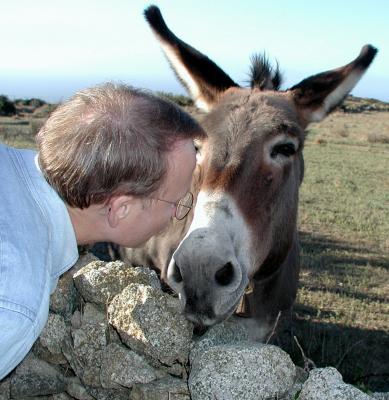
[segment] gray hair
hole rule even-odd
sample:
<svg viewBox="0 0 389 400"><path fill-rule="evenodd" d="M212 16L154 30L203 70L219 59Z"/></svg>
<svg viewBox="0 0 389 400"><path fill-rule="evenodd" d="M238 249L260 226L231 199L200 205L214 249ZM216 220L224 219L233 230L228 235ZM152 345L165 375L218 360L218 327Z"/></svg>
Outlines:
<svg viewBox="0 0 389 400"><path fill-rule="evenodd" d="M166 173L167 165L166 154L178 140L201 138L205 137L205 133L197 122L175 104L143 90L133 88L123 84L106 84L77 92L73 97L56 109L39 132L36 139L38 146L40 167L48 182L70 206L82 208L108 201L112 195L127 194L144 197L158 189Z"/></svg>

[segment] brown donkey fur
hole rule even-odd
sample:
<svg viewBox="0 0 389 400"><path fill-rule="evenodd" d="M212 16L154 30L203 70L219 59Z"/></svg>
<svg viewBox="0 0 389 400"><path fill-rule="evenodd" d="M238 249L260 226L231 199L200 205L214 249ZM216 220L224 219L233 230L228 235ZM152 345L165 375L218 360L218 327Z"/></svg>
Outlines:
<svg viewBox="0 0 389 400"><path fill-rule="evenodd" d="M196 105L208 112L202 123L209 137L200 145L199 159L193 183L196 205L186 221L175 221L164 234L149 241L143 249L121 249L122 256L136 263L158 267L163 279L179 294L186 317L200 327L209 326L221 321L234 313L247 318L241 318L242 323L249 325L254 338L261 340L266 336L280 312L290 308L296 296L299 270L298 241L296 225L299 187L304 173L303 150L306 126L311 122L320 120L339 104L355 85L373 60L377 50L370 45L364 46L356 59L343 67L312 76L285 91L277 91L280 81L279 69L273 70L264 58L256 57L253 61L251 88L241 88L210 59L175 36L166 25L158 8L152 5L145 12L145 16L178 78L188 91Z"/></svg>

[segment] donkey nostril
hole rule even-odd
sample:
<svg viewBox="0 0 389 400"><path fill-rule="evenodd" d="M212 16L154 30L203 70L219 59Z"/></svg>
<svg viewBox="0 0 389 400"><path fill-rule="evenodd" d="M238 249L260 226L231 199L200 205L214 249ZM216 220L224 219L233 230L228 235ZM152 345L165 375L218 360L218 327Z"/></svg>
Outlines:
<svg viewBox="0 0 389 400"><path fill-rule="evenodd" d="M183 279L179 268L175 262L174 261L173 268L173 272L172 277L176 283L179 283L183 281Z"/></svg>
<svg viewBox="0 0 389 400"><path fill-rule="evenodd" d="M217 283L223 286L229 285L232 281L234 277L234 270L233 266L231 262L227 262L222 268L217 271L215 275L215 279Z"/></svg>

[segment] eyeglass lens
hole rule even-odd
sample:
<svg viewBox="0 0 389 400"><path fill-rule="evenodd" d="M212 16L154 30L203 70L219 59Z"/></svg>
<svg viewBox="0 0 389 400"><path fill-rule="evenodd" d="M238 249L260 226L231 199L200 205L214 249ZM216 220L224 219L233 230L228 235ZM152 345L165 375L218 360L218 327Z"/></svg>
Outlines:
<svg viewBox="0 0 389 400"><path fill-rule="evenodd" d="M192 193L188 192L178 203L175 215L178 220L180 220L186 217L190 210L193 204L193 197Z"/></svg>

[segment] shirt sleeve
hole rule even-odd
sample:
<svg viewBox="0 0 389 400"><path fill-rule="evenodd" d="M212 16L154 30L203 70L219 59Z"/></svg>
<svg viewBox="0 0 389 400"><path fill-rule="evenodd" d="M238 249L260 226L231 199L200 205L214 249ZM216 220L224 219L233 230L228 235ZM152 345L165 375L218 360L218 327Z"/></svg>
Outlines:
<svg viewBox="0 0 389 400"><path fill-rule="evenodd" d="M34 326L32 321L21 313L16 312L0 307L0 380L10 373L24 358L31 348L35 340L34 333Z"/></svg>

